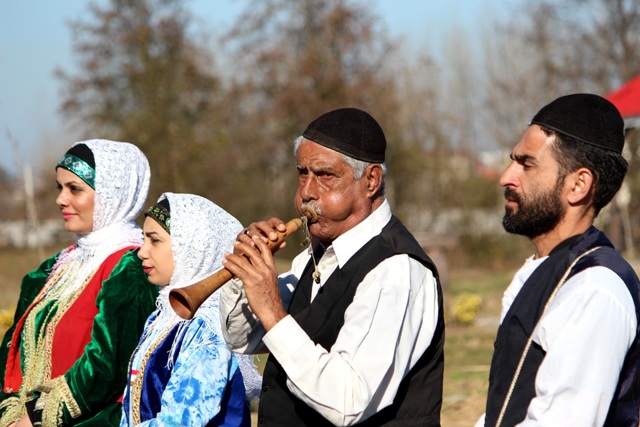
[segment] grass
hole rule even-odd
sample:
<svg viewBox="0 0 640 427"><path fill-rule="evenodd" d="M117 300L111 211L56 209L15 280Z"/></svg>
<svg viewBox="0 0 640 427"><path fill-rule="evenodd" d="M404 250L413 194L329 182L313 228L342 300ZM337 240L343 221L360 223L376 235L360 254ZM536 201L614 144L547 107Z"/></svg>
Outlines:
<svg viewBox="0 0 640 427"><path fill-rule="evenodd" d="M445 364L442 421L442 427L454 427L471 426L484 411L489 369L500 310L502 293L508 284L513 274L512 270L493 272L470 269L458 269L449 272L445 300L445 316L447 324L445 347ZM11 318L19 295L20 280L25 273L35 268L42 261L34 251L0 251L0 315L4 315L0 319ZM451 315L451 307L461 295L469 293L480 296L482 300L475 322L469 325L457 324ZM0 335L4 332L9 325L0 323ZM262 355L257 363L261 369L266 358ZM47 256L55 253L57 249L45 250ZM286 263L279 261L278 268L286 268Z"/></svg>
<svg viewBox="0 0 640 427"><path fill-rule="evenodd" d="M460 427L473 425L484 411L488 384L488 375L501 308L502 293L510 281L513 271L491 272L465 269L450 272L448 289L445 295L446 316L445 365L442 416L442 427ZM450 314L452 305L456 302L456 298L465 293L469 293L480 296L482 301L475 322L470 325L457 324Z"/></svg>

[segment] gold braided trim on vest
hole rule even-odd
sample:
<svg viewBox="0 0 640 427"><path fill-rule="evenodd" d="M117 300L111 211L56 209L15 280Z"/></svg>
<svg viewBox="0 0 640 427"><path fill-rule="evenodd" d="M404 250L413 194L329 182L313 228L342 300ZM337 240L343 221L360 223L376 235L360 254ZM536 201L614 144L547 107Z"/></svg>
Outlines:
<svg viewBox="0 0 640 427"><path fill-rule="evenodd" d="M148 360L155 350L165 339L174 327L172 326L166 331L165 331L154 341L141 360L140 366L138 372L134 381L130 382L130 387L131 425L137 425L141 423L140 406L143 380L146 367ZM133 355L130 361L129 372L131 372L131 367L133 360Z"/></svg>
<svg viewBox="0 0 640 427"><path fill-rule="evenodd" d="M28 392L37 388L51 380L52 362L51 358L55 329L62 318L86 288L94 275L95 271L85 280L80 288L68 295L63 296L64 286L59 286L52 291L52 288L64 273L64 268L60 268L48 278L47 282L39 294L45 296L32 308L25 321L21 335L22 346L21 358L26 368L23 373L23 381L20 390L21 398L26 400ZM41 322L37 320L40 314L46 310L46 316ZM43 327L37 328L39 322Z"/></svg>
<svg viewBox="0 0 640 427"><path fill-rule="evenodd" d="M6 409L2 416L0 419L0 425L4 426L9 425L20 420L26 415L26 411L25 406L21 399L17 397L10 397L0 403L0 409Z"/></svg>
<svg viewBox="0 0 640 427"><path fill-rule="evenodd" d="M65 380L61 377L51 380L52 361L51 356L55 330L60 320L85 289L97 270L87 277L80 288L68 295L64 295L64 286L56 286L60 278L64 275L66 268L60 268L53 272L47 280L35 300L41 299L31 310L26 318L20 338L22 346L21 353L21 359L24 367L22 384L19 391L19 397L7 399L3 404L7 404L8 408L0 420L0 425L6 425L13 421L17 421L26 415L25 403L33 398L31 391L35 390L42 391L51 389L52 401L57 400L66 404L70 412L74 418L80 416L81 412ZM42 398L49 395L43 395L36 404L37 408L54 412L56 416L50 415L45 422L45 414L43 411L43 426L56 426L62 422L62 407L51 408ZM47 309L44 319L38 322L38 316ZM39 322L43 327L37 328Z"/></svg>
<svg viewBox="0 0 640 427"><path fill-rule="evenodd" d="M37 391L42 393L36 404L36 409L42 409L42 426L58 426L63 424L63 408L66 406L72 418L79 418L82 414L81 410L73 395L63 375L37 387Z"/></svg>

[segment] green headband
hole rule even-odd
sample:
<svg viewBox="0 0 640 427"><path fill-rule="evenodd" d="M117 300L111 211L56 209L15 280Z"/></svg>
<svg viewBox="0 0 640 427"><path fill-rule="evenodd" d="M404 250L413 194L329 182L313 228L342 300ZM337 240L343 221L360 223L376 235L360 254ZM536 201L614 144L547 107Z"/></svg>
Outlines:
<svg viewBox="0 0 640 427"><path fill-rule="evenodd" d="M166 232L170 234L170 230L171 218L169 210L160 204L156 204L148 209L145 215L155 220Z"/></svg>
<svg viewBox="0 0 640 427"><path fill-rule="evenodd" d="M69 153L63 155L57 166L62 167L70 171L75 174L95 190L95 177L96 173L94 168L93 168L83 160Z"/></svg>

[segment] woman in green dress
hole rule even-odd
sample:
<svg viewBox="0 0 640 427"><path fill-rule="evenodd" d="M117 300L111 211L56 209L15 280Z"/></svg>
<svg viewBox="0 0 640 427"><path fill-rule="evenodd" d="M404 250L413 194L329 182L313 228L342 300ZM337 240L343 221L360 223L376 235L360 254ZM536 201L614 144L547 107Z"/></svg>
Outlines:
<svg viewBox="0 0 640 427"><path fill-rule="evenodd" d="M37 425L118 426L121 414L121 400L127 377L127 364L140 335L147 317L155 309L156 288L148 282L136 253L142 242L142 232L134 222L144 206L148 192L150 176L148 161L142 152L132 144L103 140L89 140L74 144L56 166L56 180L59 192L56 202L68 231L76 234L76 243L48 259L23 279L13 326L7 331L0 349L0 371L3 388L0 392L0 427Z"/></svg>

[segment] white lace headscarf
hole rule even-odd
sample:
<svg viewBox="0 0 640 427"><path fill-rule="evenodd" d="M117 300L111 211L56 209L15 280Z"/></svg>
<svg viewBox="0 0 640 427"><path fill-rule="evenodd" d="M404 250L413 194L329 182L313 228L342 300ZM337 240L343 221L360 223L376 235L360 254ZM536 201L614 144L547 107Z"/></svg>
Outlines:
<svg viewBox="0 0 640 427"><path fill-rule="evenodd" d="M170 327L180 322L187 324L171 309L168 297L170 290L187 286L200 281L222 268L222 260L226 252L232 252L236 237L243 227L237 219L208 199L196 195L188 194L163 193L158 202L166 198L169 202L171 246L174 264L174 271L168 285L161 287L158 303L158 316L152 327L163 329ZM261 379L253 363L253 357L236 354L244 380L248 398L251 400L259 394ZM222 336L219 309L219 294L215 291L198 309L195 316L205 319L219 337ZM172 348L172 353L177 349Z"/></svg>
<svg viewBox="0 0 640 427"><path fill-rule="evenodd" d="M142 232L135 222L146 202L150 180L150 168L146 157L137 147L130 143L96 139L77 142L73 145L84 144L92 151L95 163L95 192L93 218L93 230L87 234L77 234L76 249L70 248L62 251L53 270L64 267L64 273L52 287L62 291L62 295L69 295L79 288L88 276L92 274L109 255L128 246L139 247L142 243Z"/></svg>

